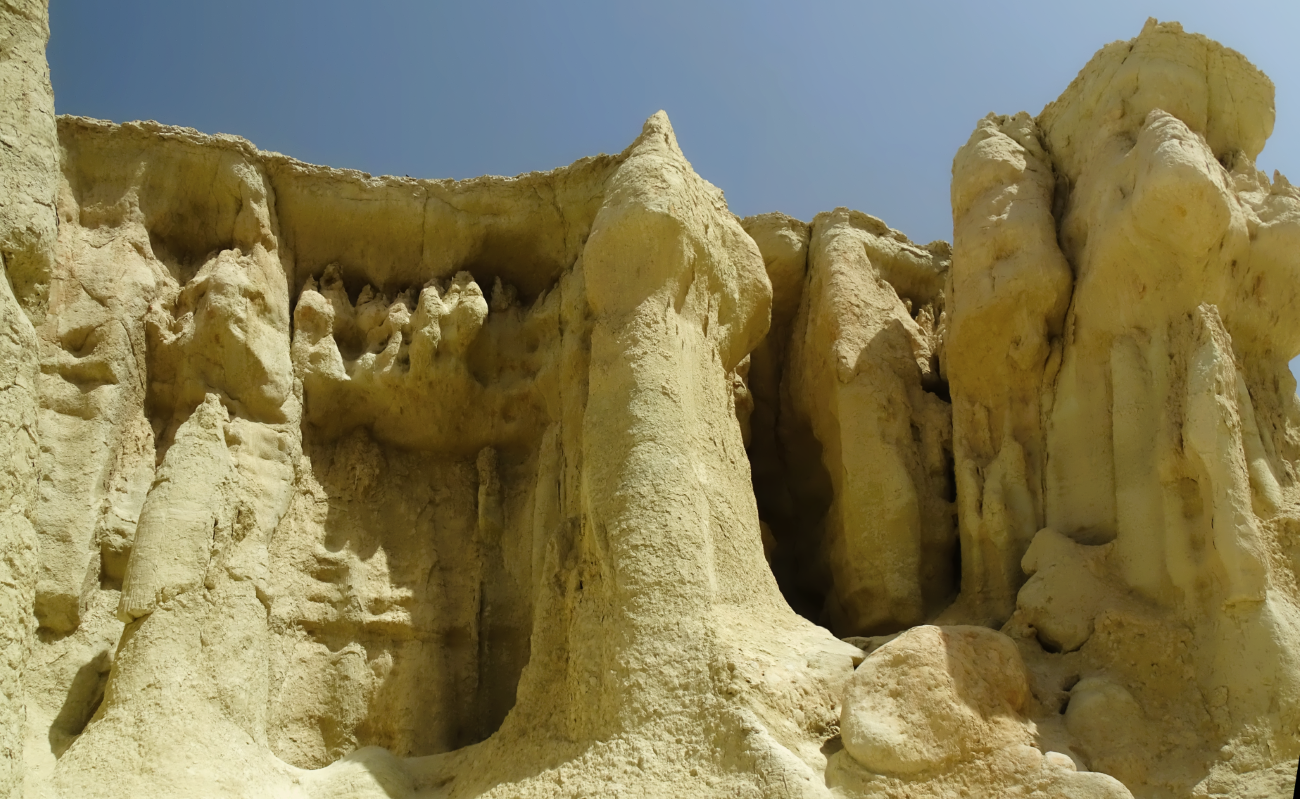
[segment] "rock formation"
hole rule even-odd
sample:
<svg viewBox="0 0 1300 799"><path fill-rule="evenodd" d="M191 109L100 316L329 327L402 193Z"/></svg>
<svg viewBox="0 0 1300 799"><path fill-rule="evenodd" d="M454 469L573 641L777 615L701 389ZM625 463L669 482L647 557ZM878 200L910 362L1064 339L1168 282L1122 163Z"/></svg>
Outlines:
<svg viewBox="0 0 1300 799"><path fill-rule="evenodd" d="M918 797L941 796L1103 797L1270 796L1289 792L1300 742L1300 403L1287 363L1300 352L1300 190L1253 167L1273 124L1272 84L1240 55L1167 22L1103 49L1041 115L987 116L953 160L953 243L917 244L873 216L838 208L805 223L777 213L739 220L686 160L662 111L626 150L545 173L457 182L379 177L307 165L234 138L157 125L55 117L43 52L48 22L42 2L4 6L0 232L3 466L0 538L0 796L51 797Z"/></svg>
<svg viewBox="0 0 1300 799"><path fill-rule="evenodd" d="M7 279L0 283L0 579L0 795L18 796L22 789L23 731L26 724L25 694L30 686L30 656L36 625L32 610L38 571L37 532L33 525L39 477L38 392L38 344L33 320L41 319L40 297L50 277L56 234L54 203L59 172L53 98L44 54L49 18L41 1L18 1L0 11L0 28L7 44L0 53L0 85L4 86L0 115L0 215L0 256Z"/></svg>

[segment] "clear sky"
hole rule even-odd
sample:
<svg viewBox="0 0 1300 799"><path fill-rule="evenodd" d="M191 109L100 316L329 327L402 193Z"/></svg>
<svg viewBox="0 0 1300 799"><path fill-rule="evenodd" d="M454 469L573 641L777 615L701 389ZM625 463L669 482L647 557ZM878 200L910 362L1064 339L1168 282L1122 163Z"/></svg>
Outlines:
<svg viewBox="0 0 1300 799"><path fill-rule="evenodd" d="M258 146L315 163L417 177L458 178L549 169L598 152L619 152L636 136L645 117L662 108L669 113L684 151L699 173L725 190L731 210L743 215L778 209L803 219L842 204L874 214L919 241L951 237L948 189L952 156L984 113L1040 112L1104 43L1136 36L1147 16L1176 20L1245 54L1277 82L1277 128L1258 165L1300 179L1300 3L1295 0L1089 0L1085 2L908 2L659 0L653 3L572 2L256 0L214 2L51 0L50 59L57 111L115 120L148 119L245 136Z"/></svg>

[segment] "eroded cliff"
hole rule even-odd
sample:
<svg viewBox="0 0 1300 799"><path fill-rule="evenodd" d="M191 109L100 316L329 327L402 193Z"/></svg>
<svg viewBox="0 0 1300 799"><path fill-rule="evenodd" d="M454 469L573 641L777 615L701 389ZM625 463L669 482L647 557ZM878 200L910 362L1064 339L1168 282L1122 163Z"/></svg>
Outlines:
<svg viewBox="0 0 1300 799"><path fill-rule="evenodd" d="M1253 168L1272 126L1272 84L1240 55L1167 22L1103 49L1042 115L987 116L953 160L954 243L917 244L873 216L838 208L805 223L777 213L739 220L686 160L662 111L626 150L546 173L455 182L378 177L304 164L237 139L158 125L55 117L43 60L44 6L0 10L10 32L2 126L21 143L0 152L3 356L4 498L0 592L0 794L25 797L924 796L1124 797L1267 796L1288 788L1300 747L1300 400L1286 363L1300 352L1300 191Z"/></svg>

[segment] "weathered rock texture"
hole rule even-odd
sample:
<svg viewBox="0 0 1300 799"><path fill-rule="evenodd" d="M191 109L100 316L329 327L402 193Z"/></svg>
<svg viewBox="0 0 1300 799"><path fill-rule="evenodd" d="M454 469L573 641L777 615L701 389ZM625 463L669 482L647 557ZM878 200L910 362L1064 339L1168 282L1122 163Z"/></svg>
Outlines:
<svg viewBox="0 0 1300 799"><path fill-rule="evenodd" d="M23 732L27 716L24 697L33 667L29 660L36 624L32 609L38 571L36 516L40 452L38 428L38 344L33 322L42 316L43 296L52 266L56 233L54 207L59 165L53 98L44 51L49 32L46 6L38 0L19 0L0 7L0 32L5 44L0 50L0 221L0 256L7 280L0 281L0 796L20 796L23 777Z"/></svg>
<svg viewBox="0 0 1300 799"><path fill-rule="evenodd" d="M655 114L627 150L546 173L458 182L383 178L304 164L233 138L150 124L55 118L44 60L44 5L3 6L0 286L0 465L0 795L36 797L916 797L947 796L1098 797L1273 796L1287 791L1300 745L1300 407L1286 363L1300 352L1300 191L1252 167L1272 127L1272 84L1239 55L1168 23L1103 49L1042 115L985 118L953 163L954 243L915 244L873 216L838 208L805 223L777 213L738 220L682 155L666 115Z"/></svg>
<svg viewBox="0 0 1300 799"><path fill-rule="evenodd" d="M546 174L455 183L377 179L303 165L236 140L147 124L117 126L69 117L60 121L59 238L39 340L43 494L32 501L45 569L33 606L45 643L36 653L39 690L29 691L27 794L35 796L377 796L429 791L461 796L623 791L637 796L762 790L764 784L819 786L841 691L862 653L790 611L765 561L736 406L735 373L766 332L771 292L757 247L681 155L666 117L657 115L629 150Z"/></svg>
<svg viewBox="0 0 1300 799"><path fill-rule="evenodd" d="M1085 765L1120 778L1137 796L1272 795L1300 752L1300 666L1295 653L1300 621L1296 590L1300 405L1286 364L1300 347L1300 193L1277 174L1271 181L1252 166L1273 126L1272 83L1241 56L1176 25L1149 22L1136 40L1106 46L1040 117L987 117L954 161L954 300L946 352L953 399L963 565L962 596L946 617L1006 624L1039 680L1039 701L1061 705L1068 749ZM1000 385L960 360L987 332L1009 342ZM963 282L1011 294L1020 315L1001 310L992 293L962 292Z"/></svg>
<svg viewBox="0 0 1300 799"><path fill-rule="evenodd" d="M876 218L841 208L814 218L808 253L808 268L783 374L779 430L792 471L805 476L788 480L795 513L772 520L780 531L778 557L804 558L796 590L813 591L823 585L824 598L817 617L842 634L857 635L896 631L930 619L953 599L956 538L951 503L951 416L938 363L949 249L942 241L920 248Z"/></svg>

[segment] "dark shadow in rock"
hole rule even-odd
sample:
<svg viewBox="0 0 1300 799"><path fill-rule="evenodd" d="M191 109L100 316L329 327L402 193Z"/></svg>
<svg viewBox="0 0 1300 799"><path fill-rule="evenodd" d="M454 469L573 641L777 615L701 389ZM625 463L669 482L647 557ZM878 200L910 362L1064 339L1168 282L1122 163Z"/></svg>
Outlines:
<svg viewBox="0 0 1300 799"><path fill-rule="evenodd" d="M48 735L51 751L59 758L84 730L98 709L104 697L104 691L111 662L110 651L103 650L79 669L72 682L62 707L51 725Z"/></svg>

